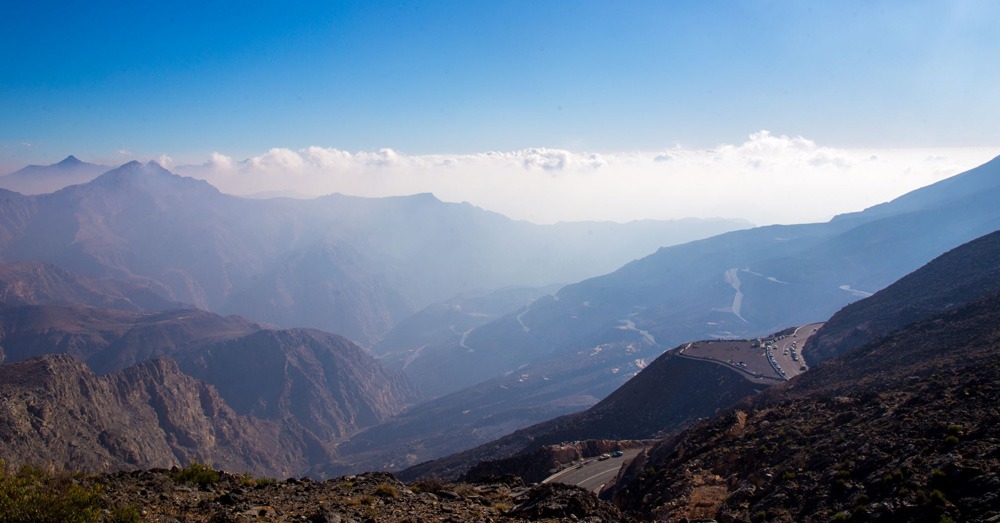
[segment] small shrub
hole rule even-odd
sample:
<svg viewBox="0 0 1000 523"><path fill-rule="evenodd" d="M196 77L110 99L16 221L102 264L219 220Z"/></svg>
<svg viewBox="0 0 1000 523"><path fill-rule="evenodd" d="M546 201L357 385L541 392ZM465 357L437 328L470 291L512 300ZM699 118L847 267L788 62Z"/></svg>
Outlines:
<svg viewBox="0 0 1000 523"><path fill-rule="evenodd" d="M432 475L424 478L420 481L410 485L410 488L416 492L422 492L437 493L444 490L444 484L438 476Z"/></svg>
<svg viewBox="0 0 1000 523"><path fill-rule="evenodd" d="M959 439L957 436L953 435L948 435L944 440L944 444L951 446L957 445L959 443Z"/></svg>
<svg viewBox="0 0 1000 523"><path fill-rule="evenodd" d="M883 478L883 482L888 483L898 483L902 482L904 478L904 472L900 469L896 469L889 473L885 474Z"/></svg>
<svg viewBox="0 0 1000 523"><path fill-rule="evenodd" d="M788 481L792 480L796 478L796 473L792 471L786 471L782 474L781 479L785 481Z"/></svg>
<svg viewBox="0 0 1000 523"><path fill-rule="evenodd" d="M929 503L938 506L944 506L947 502L946 498L944 494L941 490L935 489L929 494Z"/></svg>
<svg viewBox="0 0 1000 523"><path fill-rule="evenodd" d="M461 496L466 496L471 495L476 493L475 489L468 485L464 484L460 484L455 486L454 491L457 494Z"/></svg>
<svg viewBox="0 0 1000 523"><path fill-rule="evenodd" d="M391 485L383 483L376 486L375 495L383 497L388 497L395 498L399 497L399 492L397 488Z"/></svg>
<svg viewBox="0 0 1000 523"><path fill-rule="evenodd" d="M172 472L170 475L175 482L184 483L189 483L197 485L201 488L217 483L220 479L220 473L208 465L198 462L194 462L185 467Z"/></svg>
<svg viewBox="0 0 1000 523"><path fill-rule="evenodd" d="M1 461L0 463L0 523L90 523L98 521L103 507L101 496L103 489L100 485L82 485L66 474L54 475L36 467L24 466L15 474L9 474Z"/></svg>
<svg viewBox="0 0 1000 523"><path fill-rule="evenodd" d="M129 504L130 505L116 506L111 509L108 519L108 523L139 523L141 520L141 512L137 506Z"/></svg>
<svg viewBox="0 0 1000 523"><path fill-rule="evenodd" d="M277 484L277 480L275 478L267 477L256 477L248 475L242 475L239 479L240 485L247 488L259 488L267 486L271 486Z"/></svg>
<svg viewBox="0 0 1000 523"><path fill-rule="evenodd" d="M929 486L937 487L946 484L946 474L939 469L933 469L930 474L927 482Z"/></svg>
<svg viewBox="0 0 1000 523"><path fill-rule="evenodd" d="M846 512L838 512L833 516L832 520L836 522L847 521L850 519L850 515Z"/></svg>

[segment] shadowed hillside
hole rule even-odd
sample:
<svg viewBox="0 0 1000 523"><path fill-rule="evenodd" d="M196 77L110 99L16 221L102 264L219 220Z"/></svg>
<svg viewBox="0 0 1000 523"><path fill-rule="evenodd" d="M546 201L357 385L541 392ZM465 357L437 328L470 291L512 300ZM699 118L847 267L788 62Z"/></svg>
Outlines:
<svg viewBox="0 0 1000 523"><path fill-rule="evenodd" d="M851 304L835 314L819 333L807 342L806 347L810 361L817 363L843 353L915 321L1000 291L1000 232L995 232L963 245L935 259L919 270L906 276L870 298Z"/></svg>

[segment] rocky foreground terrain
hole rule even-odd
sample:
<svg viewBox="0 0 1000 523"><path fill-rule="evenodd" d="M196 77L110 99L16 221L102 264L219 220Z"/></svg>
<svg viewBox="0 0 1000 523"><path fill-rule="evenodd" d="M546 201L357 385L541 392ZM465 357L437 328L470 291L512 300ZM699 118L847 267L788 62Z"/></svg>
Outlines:
<svg viewBox="0 0 1000 523"><path fill-rule="evenodd" d="M327 523L398 522L456 522L574 521L605 522L622 520L621 513L609 503L580 488L554 484L527 487L516 480L486 484L448 484L436 482L401 483L388 473L364 473L320 482L305 478L277 481L230 474L195 464L183 469L141 471L62 479L41 489L50 497L37 496L28 501L10 502L11 476L0 482L0 521L157 522L161 523L297 522ZM44 473L29 471L28 477L52 479ZM27 517L19 509L30 509L36 510Z"/></svg>

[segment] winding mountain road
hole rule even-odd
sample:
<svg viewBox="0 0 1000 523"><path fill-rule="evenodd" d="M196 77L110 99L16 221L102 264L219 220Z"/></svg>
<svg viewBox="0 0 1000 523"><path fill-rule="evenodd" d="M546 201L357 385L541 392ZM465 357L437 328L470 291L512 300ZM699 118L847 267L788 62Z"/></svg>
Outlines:
<svg viewBox="0 0 1000 523"><path fill-rule="evenodd" d="M621 467L630 462L643 449L631 449L623 451L625 455L602 460L594 458L566 469L546 478L543 483L553 482L578 486L596 493L601 491L608 484L614 482Z"/></svg>

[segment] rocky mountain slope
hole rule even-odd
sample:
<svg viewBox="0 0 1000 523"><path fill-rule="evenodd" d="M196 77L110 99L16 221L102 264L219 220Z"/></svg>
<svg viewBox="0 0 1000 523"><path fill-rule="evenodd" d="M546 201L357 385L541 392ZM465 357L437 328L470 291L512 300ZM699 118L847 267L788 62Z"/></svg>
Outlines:
<svg viewBox="0 0 1000 523"><path fill-rule="evenodd" d="M819 333L808 341L805 348L811 362L820 362L843 353L920 319L948 310L990 294L1000 291L1000 230L964 244L933 260L919 270L908 275L871 297L849 305L835 314Z"/></svg>
<svg viewBox="0 0 1000 523"><path fill-rule="evenodd" d="M333 195L310 200L275 199L251 200L223 194L205 182L175 175L156 164L132 162L105 173L87 183L36 196L0 191L0 262L43 261L89 277L111 277L150 286L166 298L223 313L234 313L287 327L312 327L339 333L370 345L400 320L419 309L462 292L516 285L541 285L575 280L609 271L656 248L747 226L744 222L716 220L694 221L536 225L516 221L464 204L443 203L430 195L373 199Z"/></svg>
<svg viewBox="0 0 1000 523"><path fill-rule="evenodd" d="M0 354L5 362L19 361L43 354L67 353L86 363L96 372L101 374L123 369L143 361L163 356L174 356L218 342L248 335L265 327L235 316L225 317L195 309L177 309L152 313L140 313L76 306L31 305L14 307L0 307Z"/></svg>
<svg viewBox="0 0 1000 523"><path fill-rule="evenodd" d="M845 332L861 332L875 339L854 348L785 384L768 390L703 424L659 444L646 458L637 460L621 482L616 497L624 507L654 517L797 521L838 519L910 521L983 520L1000 514L997 468L1000 374L1000 295L996 288L996 263L1000 250L997 233L992 233L948 252L880 292L839 312L815 335L821 339L843 341ZM916 322L887 332L910 319Z"/></svg>
<svg viewBox="0 0 1000 523"><path fill-rule="evenodd" d="M182 307L179 303L169 301L163 298L164 289L109 279L88 278L49 264L37 262L24 262L13 264L0 264L0 305L8 306L27 305L81 305L130 311L156 311Z"/></svg>
<svg viewBox="0 0 1000 523"><path fill-rule="evenodd" d="M301 447L284 445L276 423L239 416L226 404L214 388L185 375L169 359L156 359L104 376L97 376L79 361L67 355L50 355L0 366L0 432L4 443L0 447L0 459L15 468L22 464L45 465L90 472L180 465L197 461L210 462L229 469L272 474L291 474L302 465Z"/></svg>
<svg viewBox="0 0 1000 523"><path fill-rule="evenodd" d="M996 295L910 326L831 361L781 387L768 390L751 401L655 447L646 459L634 461L615 496L622 507L654 517L668 519L710 517L722 520L814 521L841 520L880 521L983 521L1000 515L1000 447L1000 296Z"/></svg>
<svg viewBox="0 0 1000 523"><path fill-rule="evenodd" d="M262 446L281 445L298 474L315 464L333 460L336 441L362 428L386 421L419 396L403 375L386 369L363 349L340 336L307 329L273 330L237 317L223 317L193 308L154 313L136 313L84 307L25 306L0 308L0 355L8 364L44 354L59 353L71 354L99 373L124 372L135 365L162 357L171 357L190 382L196 378L212 386L213 392L237 415L266 425L274 434L262 440ZM87 408L71 402L77 397L67 398L66 408ZM169 402L163 402L161 408L173 408Z"/></svg>

